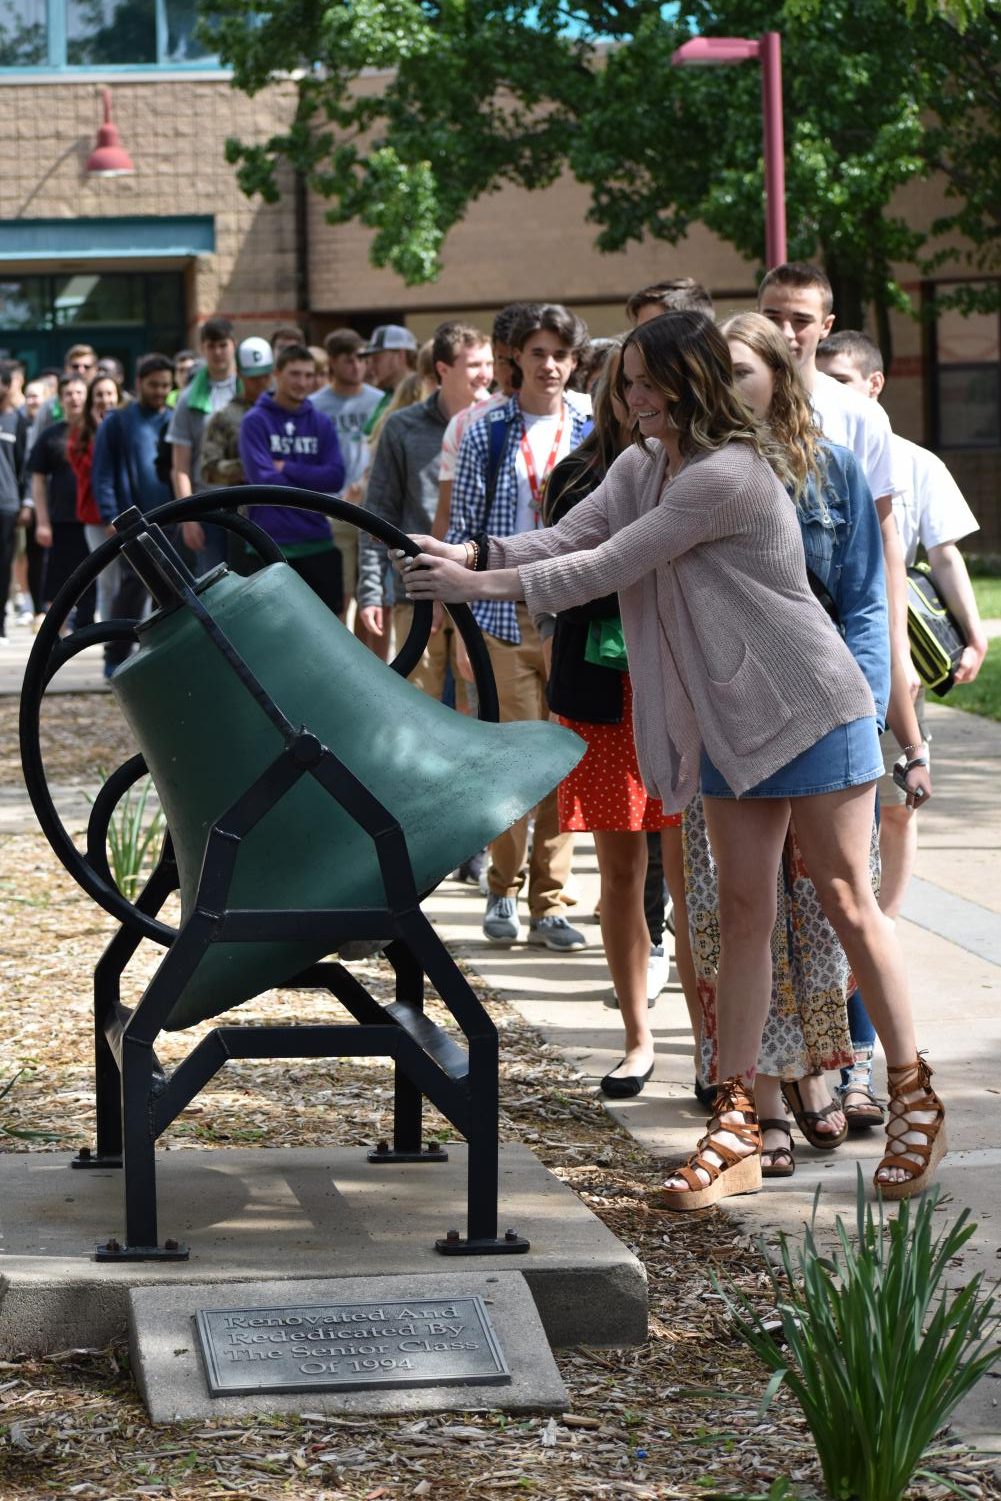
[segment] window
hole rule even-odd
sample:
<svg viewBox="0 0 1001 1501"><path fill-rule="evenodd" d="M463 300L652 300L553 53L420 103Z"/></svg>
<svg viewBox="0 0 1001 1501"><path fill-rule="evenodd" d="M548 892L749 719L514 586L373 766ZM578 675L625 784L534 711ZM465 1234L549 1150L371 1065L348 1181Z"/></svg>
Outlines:
<svg viewBox="0 0 1001 1501"><path fill-rule="evenodd" d="M143 324L147 321L144 300L145 278L137 275L96 273L88 272L53 278L53 312L55 327L85 326L110 324L125 325Z"/></svg>
<svg viewBox="0 0 1001 1501"><path fill-rule="evenodd" d="M156 18L155 0L65 0L66 61L69 66L98 66L106 64L149 64L157 61Z"/></svg>
<svg viewBox="0 0 1001 1501"><path fill-rule="evenodd" d="M46 64L48 58L48 25L46 0L0 0L0 68L33 67Z"/></svg>
<svg viewBox="0 0 1001 1501"><path fill-rule="evenodd" d="M112 354L121 359L130 373L139 355L156 350L173 352L186 342L183 272L121 272L83 271L71 273L11 276L0 281L0 358L14 357L23 360L32 375L45 366L61 367L67 349L75 342L93 343L101 354Z"/></svg>
<svg viewBox="0 0 1001 1501"><path fill-rule="evenodd" d="M1001 312L975 312L965 316L948 306L937 313L933 323L932 395L934 418L933 446L940 450L1001 447ZM954 289L954 284L939 283L930 291L933 310L937 294L944 296Z"/></svg>
<svg viewBox="0 0 1001 1501"><path fill-rule="evenodd" d="M153 67L218 66L217 60L196 37L197 0L0 0L0 68L18 69L33 68L62 69L124 67Z"/></svg>

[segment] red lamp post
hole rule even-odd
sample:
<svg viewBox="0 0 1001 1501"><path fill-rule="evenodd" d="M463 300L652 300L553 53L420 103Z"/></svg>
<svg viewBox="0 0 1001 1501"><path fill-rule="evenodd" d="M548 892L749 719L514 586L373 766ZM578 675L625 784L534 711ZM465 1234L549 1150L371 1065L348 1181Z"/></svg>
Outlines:
<svg viewBox="0 0 1001 1501"><path fill-rule="evenodd" d="M86 173L91 176L109 177L134 174L135 170L132 160L122 143L118 131L111 118L111 90L107 87L100 87L103 104L103 123L99 128L96 144L86 162Z"/></svg>
<svg viewBox="0 0 1001 1501"><path fill-rule="evenodd" d="M781 36L772 30L758 39L723 37L695 37L674 51L671 61L674 66L725 65L757 58L761 62L765 181L766 249L767 268L771 269L787 259L785 201L784 145L781 75Z"/></svg>

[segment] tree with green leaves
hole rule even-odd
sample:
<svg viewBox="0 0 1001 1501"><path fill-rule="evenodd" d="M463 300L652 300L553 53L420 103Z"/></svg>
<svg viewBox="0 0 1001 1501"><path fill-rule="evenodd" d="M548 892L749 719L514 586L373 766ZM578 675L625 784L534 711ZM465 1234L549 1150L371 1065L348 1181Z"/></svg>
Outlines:
<svg viewBox="0 0 1001 1501"><path fill-rule="evenodd" d="M954 0L952 21L930 0L791 0L781 9L768 0L684 0L676 10L653 0L350 0L202 0L203 33L234 71L234 85L252 95L281 76L295 76L299 103L290 129L259 145L226 143L243 191L276 200L281 165L292 165L328 203L332 222L358 219L375 230L371 257L413 285L436 277L443 240L474 200L506 183L544 189L566 167L592 188L591 216L600 248L615 251L647 235L675 243L701 220L759 268L765 251L759 66L672 69L672 51L692 34L758 36L770 28L782 30L790 256L822 259L834 285L841 322L857 324L870 303L888 347L888 310L908 303L892 274L892 263L933 256L935 240L890 206L898 188L936 171L944 173L952 210L935 233L957 227L984 255L978 269L988 270L996 221L996 122L980 104L987 74L997 89L1000 13L994 0Z"/></svg>

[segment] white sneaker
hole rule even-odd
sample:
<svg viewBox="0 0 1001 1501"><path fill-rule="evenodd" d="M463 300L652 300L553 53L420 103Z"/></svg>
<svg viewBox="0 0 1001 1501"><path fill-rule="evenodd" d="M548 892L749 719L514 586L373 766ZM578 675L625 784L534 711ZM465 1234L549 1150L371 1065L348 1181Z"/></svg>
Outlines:
<svg viewBox="0 0 1001 1501"><path fill-rule="evenodd" d="M647 970L647 992L648 1002L652 1005L667 984L670 970L670 964L662 944L651 947Z"/></svg>
<svg viewBox="0 0 1001 1501"><path fill-rule="evenodd" d="M667 982L670 966L662 945L651 946L647 969L647 993L648 1009L653 1008L657 999ZM617 994L614 990L602 1000L606 1009L619 1010Z"/></svg>

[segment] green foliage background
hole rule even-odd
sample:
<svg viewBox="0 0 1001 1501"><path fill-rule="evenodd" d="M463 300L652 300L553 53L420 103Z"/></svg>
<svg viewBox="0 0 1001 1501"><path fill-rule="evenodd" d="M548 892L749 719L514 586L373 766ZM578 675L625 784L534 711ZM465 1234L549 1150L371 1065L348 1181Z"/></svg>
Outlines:
<svg viewBox="0 0 1001 1501"><path fill-rule="evenodd" d="M1001 271L998 125L1001 114L1001 10L995 0L897 3L893 0L682 0L677 9L653 0L507 0L202 0L202 35L234 70L234 86L253 94L280 76L297 76L298 107L292 128L258 146L231 140L226 148L245 192L276 201L283 167L304 173L311 188L328 199L333 222L358 219L375 230L371 259L413 285L437 277L443 240L474 200L508 182L542 189L567 167L589 187L597 244L610 252L648 235L675 243L693 222L702 220L756 266L764 259L760 71L756 63L722 68L674 69L669 62L674 49L692 34L756 36L771 28L782 31L790 257L821 257L834 285L840 319L852 327L871 303L888 347L888 310L908 303L891 270L895 261L943 264L944 237L958 230L972 246L969 270L987 275ZM898 188L935 172L945 175L949 210L927 235L889 205ZM967 299L983 304L984 292L973 288Z"/></svg>

